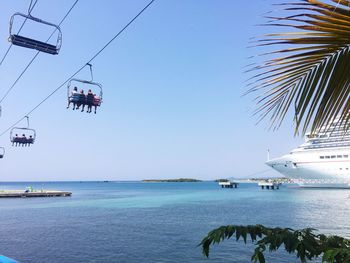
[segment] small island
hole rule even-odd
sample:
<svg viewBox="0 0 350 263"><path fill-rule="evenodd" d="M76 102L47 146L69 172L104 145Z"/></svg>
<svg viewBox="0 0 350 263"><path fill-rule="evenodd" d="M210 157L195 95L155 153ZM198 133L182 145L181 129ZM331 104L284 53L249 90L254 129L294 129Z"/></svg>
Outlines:
<svg viewBox="0 0 350 263"><path fill-rule="evenodd" d="M203 182L200 180L188 178L179 178L177 179L150 179L142 180L142 182Z"/></svg>

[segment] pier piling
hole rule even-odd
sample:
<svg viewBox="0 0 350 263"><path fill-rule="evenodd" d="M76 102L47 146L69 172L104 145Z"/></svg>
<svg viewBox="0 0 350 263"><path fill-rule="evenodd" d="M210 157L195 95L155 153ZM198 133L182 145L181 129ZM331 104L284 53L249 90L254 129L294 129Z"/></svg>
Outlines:
<svg viewBox="0 0 350 263"><path fill-rule="evenodd" d="M238 183L237 182L225 181L221 181L220 183L219 181L219 186L221 186L221 188L236 188L238 187Z"/></svg>
<svg viewBox="0 0 350 263"><path fill-rule="evenodd" d="M268 181L264 180L259 182L258 181L258 186L262 187L261 188L261 189L265 189L266 188L268 190L276 190L274 189L278 190L281 183L274 181Z"/></svg>

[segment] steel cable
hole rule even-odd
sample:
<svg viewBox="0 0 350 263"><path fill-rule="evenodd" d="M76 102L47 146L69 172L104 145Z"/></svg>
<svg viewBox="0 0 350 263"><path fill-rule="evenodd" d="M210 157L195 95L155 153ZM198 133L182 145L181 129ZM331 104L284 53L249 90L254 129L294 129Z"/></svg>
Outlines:
<svg viewBox="0 0 350 263"><path fill-rule="evenodd" d="M2 136L19 123L27 116L28 116L38 108L53 95L72 79L75 76L81 71L84 69L87 64L89 64L107 48L111 43L129 27L149 6L155 2L155 0L152 0L136 15L119 31L98 51L82 66L71 75L60 85L55 89L40 102L21 118L12 125L0 133L0 136Z"/></svg>
<svg viewBox="0 0 350 263"><path fill-rule="evenodd" d="M34 61L38 55L39 55L40 51L37 51L37 52L17 78L3 96L0 100L0 105L3 101L8 95L27 70ZM58 25L59 26L63 23L72 10L75 6L79 0L76 0L65 15L62 19ZM57 30L58 29L55 29L48 38L45 43L47 43L51 38Z"/></svg>
<svg viewBox="0 0 350 263"><path fill-rule="evenodd" d="M4 55L0 62L0 66L1 66L8 54L13 45L12 43L11 43ZM31 13L38 1L39 0L36 0L34 4L32 6L32 0L31 2L28 10L29 14ZM22 24L17 33L17 35L20 33L23 27L27 20L27 19L26 17Z"/></svg>

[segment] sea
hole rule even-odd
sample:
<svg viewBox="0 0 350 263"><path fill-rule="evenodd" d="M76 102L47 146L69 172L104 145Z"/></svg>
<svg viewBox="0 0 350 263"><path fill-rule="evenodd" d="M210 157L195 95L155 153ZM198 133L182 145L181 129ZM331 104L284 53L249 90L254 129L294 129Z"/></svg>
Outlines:
<svg viewBox="0 0 350 263"><path fill-rule="evenodd" d="M150 262L219 262L249 262L255 246L250 240L246 243L232 239L211 247L209 258L205 257L198 245L210 230L223 225L233 224L237 225L260 224L271 227L287 227L295 229L312 227L319 233L334 234L350 238L350 190L342 189L306 189L284 186L277 190L262 190L255 184L240 184L237 189L222 189L214 182L180 183L112 182L58 182L14 183L2 182L0 189L24 189L30 185L35 189L51 189L69 191L73 193L71 197L25 198L0 199L0 253L23 263L56 263L69 262L80 263L124 262L129 263ZM294 255L282 250L265 254L267 262L300 262Z"/></svg>

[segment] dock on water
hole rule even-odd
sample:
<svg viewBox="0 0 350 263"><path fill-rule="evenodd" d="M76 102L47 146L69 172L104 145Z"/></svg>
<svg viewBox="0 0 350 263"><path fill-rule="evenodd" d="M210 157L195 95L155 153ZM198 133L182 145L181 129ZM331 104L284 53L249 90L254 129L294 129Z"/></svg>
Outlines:
<svg viewBox="0 0 350 263"><path fill-rule="evenodd" d="M261 189L265 189L265 188L269 190L269 189L273 190L277 189L278 190L281 184L281 183L274 181L269 181L271 180L265 181L266 180L258 182L258 186L262 187L261 188Z"/></svg>
<svg viewBox="0 0 350 263"><path fill-rule="evenodd" d="M71 192L52 190L34 190L30 191L26 190L0 190L0 198L8 198L27 197L68 197L72 195L72 193Z"/></svg>
<svg viewBox="0 0 350 263"><path fill-rule="evenodd" d="M236 188L238 187L238 183L237 182L227 181L220 181L219 183L219 187L220 186L223 188Z"/></svg>

